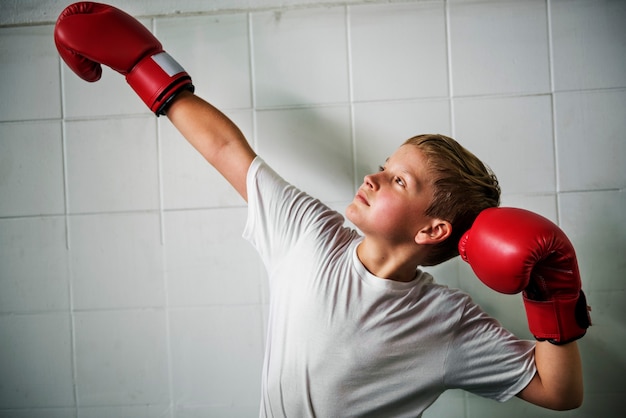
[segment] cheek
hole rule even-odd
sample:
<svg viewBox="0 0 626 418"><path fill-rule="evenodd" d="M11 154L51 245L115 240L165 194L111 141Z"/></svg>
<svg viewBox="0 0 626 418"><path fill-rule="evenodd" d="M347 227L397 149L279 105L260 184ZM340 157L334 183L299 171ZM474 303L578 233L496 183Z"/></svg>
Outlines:
<svg viewBox="0 0 626 418"><path fill-rule="evenodd" d="M375 215L377 223L381 229L395 229L404 227L411 223L413 218L413 214L409 207L403 202L390 199L391 200L380 201L376 208Z"/></svg>

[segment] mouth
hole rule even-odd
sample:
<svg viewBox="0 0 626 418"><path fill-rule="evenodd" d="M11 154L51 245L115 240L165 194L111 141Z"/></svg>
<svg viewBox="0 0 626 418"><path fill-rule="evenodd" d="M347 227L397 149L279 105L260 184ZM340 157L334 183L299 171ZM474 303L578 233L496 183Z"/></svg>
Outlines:
<svg viewBox="0 0 626 418"><path fill-rule="evenodd" d="M369 202L365 194L360 190L356 193L355 199L368 206L369 206Z"/></svg>

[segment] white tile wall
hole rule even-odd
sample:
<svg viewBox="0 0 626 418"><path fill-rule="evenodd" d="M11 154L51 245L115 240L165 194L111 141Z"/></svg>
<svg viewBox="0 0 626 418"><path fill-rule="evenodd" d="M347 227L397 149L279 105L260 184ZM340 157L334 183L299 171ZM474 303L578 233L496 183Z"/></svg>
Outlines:
<svg viewBox="0 0 626 418"><path fill-rule="evenodd" d="M169 212L165 214L165 242L164 246L169 304L174 307L194 307L212 305L247 305L260 303L261 269L260 261L242 263L241 260L255 260L254 249L240 236L246 221L246 208L220 209ZM209 250L220 247L220 251Z"/></svg>
<svg viewBox="0 0 626 418"><path fill-rule="evenodd" d="M610 189L624 189L626 185L626 169L623 158L626 154L626 141L624 137L626 130L626 90L605 90L600 91L566 92L555 94L556 122L556 145L558 149L559 189L563 191Z"/></svg>
<svg viewBox="0 0 626 418"><path fill-rule="evenodd" d="M448 83L446 33L443 2L417 2L419 3L369 5L355 6L350 9L350 29L353 95L355 101L408 99L418 97L448 97Z"/></svg>
<svg viewBox="0 0 626 418"><path fill-rule="evenodd" d="M211 103L221 109L250 108L252 101L252 93L248 28L248 19L245 13L231 15L227 14L186 18L183 26L179 18L159 19L156 23L156 34L161 40L166 50L176 51L175 58L193 76L197 94L203 97L211 98Z"/></svg>
<svg viewBox="0 0 626 418"><path fill-rule="evenodd" d="M286 178L340 210L352 199L355 187L408 137L428 131L454 136L495 170L503 186L502 204L531 209L560 224L577 249L584 287L593 308L594 325L579 345L583 356L586 399L582 408L559 417L619 417L624 409L626 270L625 128L626 113L626 2L614 0L482 0L382 1L234 11L221 3L211 12L194 0L184 0L176 6L182 15L169 8L140 19L194 78L198 93L224 110L238 124L258 152ZM90 84L79 79L59 59L52 40L54 15L44 24L19 23L0 29L0 315L0 418L208 417L248 417L257 415L268 296L261 262L241 236L246 214L244 203L162 117L156 120L117 73L105 67L101 81ZM457 259L429 269L440 282L467 290L477 302L518 335L530 338L520 297L495 294L474 277L468 265ZM446 393L423 415L429 417L552 417L558 415L515 399L502 405L454 390Z"/></svg>
<svg viewBox="0 0 626 418"><path fill-rule="evenodd" d="M68 210L72 213L85 213L132 210L155 210L159 208L158 160L156 134L156 122L152 116L142 118L85 120L66 122L66 150L67 156L66 171L68 187Z"/></svg>
<svg viewBox="0 0 626 418"><path fill-rule="evenodd" d="M77 402L82 407L88 407L138 405L169 405L168 358L168 342L166 338L166 313L162 310L121 310L119 311L92 311L75 313L75 349L77 396Z"/></svg>
<svg viewBox="0 0 626 418"><path fill-rule="evenodd" d="M2 77L0 88L0 121L25 120L57 118L61 117L61 81L59 74L58 54L54 46L52 25L2 28L0 39L0 49L2 56L0 63L0 73Z"/></svg>
<svg viewBox="0 0 626 418"><path fill-rule="evenodd" d="M164 306L165 297L164 282L159 216L155 213L124 213L72 216L69 220L70 264L72 271L73 308L78 309L104 309Z"/></svg>
<svg viewBox="0 0 626 418"><path fill-rule="evenodd" d="M546 92L550 87L547 12L545 1L497 1L451 0L449 7L449 22L452 82L454 96Z"/></svg>
<svg viewBox="0 0 626 418"><path fill-rule="evenodd" d="M67 312L51 312L42 314L0 315L0 376L2 376L2 390L0 394L0 404L2 409L23 408L41 408L64 407L74 404L72 353L70 317Z"/></svg>
<svg viewBox="0 0 626 418"><path fill-rule="evenodd" d="M580 89L625 87L626 81L626 33L623 29L623 23L626 19L626 3L622 1L566 0L551 0L553 55L554 87L558 90L576 90Z"/></svg>
<svg viewBox="0 0 626 418"><path fill-rule="evenodd" d="M60 311L69 309L69 272L67 264L65 221L62 217L34 217L0 219L0 285L2 290L0 294L0 312L4 313L50 311Z"/></svg>
<svg viewBox="0 0 626 418"><path fill-rule="evenodd" d="M334 201L345 200L353 194L354 186L353 162L350 120L350 109L347 105L336 106L271 110L257 112L257 152L282 175L297 186L326 201Z"/></svg>
<svg viewBox="0 0 626 418"><path fill-rule="evenodd" d="M551 99L549 95L485 98L469 98L459 99L455 104L455 135L462 140L464 144L497 174L504 194L513 193L532 194L554 192L556 188L554 145L552 132Z"/></svg>
<svg viewBox="0 0 626 418"><path fill-rule="evenodd" d="M0 125L0 193L3 197L0 201L0 216L22 216L63 214L65 210L64 195L62 134L61 123L46 121L44 122L18 123L4 123Z"/></svg>
<svg viewBox="0 0 626 418"><path fill-rule="evenodd" d="M259 305L238 305L176 310L171 313L171 328L173 400L177 409L175 415L185 417L217 416L222 417L257 416L260 397L259 383L261 374L262 348L262 319Z"/></svg>
<svg viewBox="0 0 626 418"><path fill-rule="evenodd" d="M256 105L260 107L343 102L347 101L349 97L348 52L347 46L346 11L343 6L333 8L317 8L301 10L283 10L254 13L251 18L252 24L252 52L255 83Z"/></svg>

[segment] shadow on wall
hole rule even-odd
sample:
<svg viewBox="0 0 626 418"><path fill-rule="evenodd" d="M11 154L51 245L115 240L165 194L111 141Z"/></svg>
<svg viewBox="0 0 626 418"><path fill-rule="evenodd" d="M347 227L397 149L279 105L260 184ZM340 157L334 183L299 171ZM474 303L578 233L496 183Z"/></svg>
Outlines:
<svg viewBox="0 0 626 418"><path fill-rule="evenodd" d="M327 203L334 202L351 201L354 193L354 163L351 127L350 107L346 104L330 104L283 108L260 109L256 111L257 125L255 151L285 179L311 195ZM298 98L291 98L289 102L298 103ZM281 92L282 97L287 93Z"/></svg>

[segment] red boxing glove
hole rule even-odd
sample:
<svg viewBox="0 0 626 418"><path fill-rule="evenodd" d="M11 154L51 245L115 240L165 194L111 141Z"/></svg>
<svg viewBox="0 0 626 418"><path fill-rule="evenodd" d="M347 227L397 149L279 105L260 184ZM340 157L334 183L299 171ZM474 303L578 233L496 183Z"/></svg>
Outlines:
<svg viewBox="0 0 626 418"><path fill-rule="evenodd" d="M102 70L100 63L109 66L125 76L128 83L150 109L158 115L163 114L168 103L182 90L194 90L191 78L177 62L163 50L161 43L137 20L124 12L111 6L92 2L81 2L70 5L62 12L57 21L54 32L55 43L62 58L73 71L86 81L93 82L100 79Z"/></svg>
<svg viewBox="0 0 626 418"><path fill-rule="evenodd" d="M459 252L463 260L469 263L480 280L495 291L507 294L522 292L530 330L537 340L547 340L555 344L564 344L582 337L591 323L585 296L581 289L581 281L574 248L564 232L548 219L529 211L513 208L490 208L481 212L470 229L464 234L459 243Z"/></svg>

